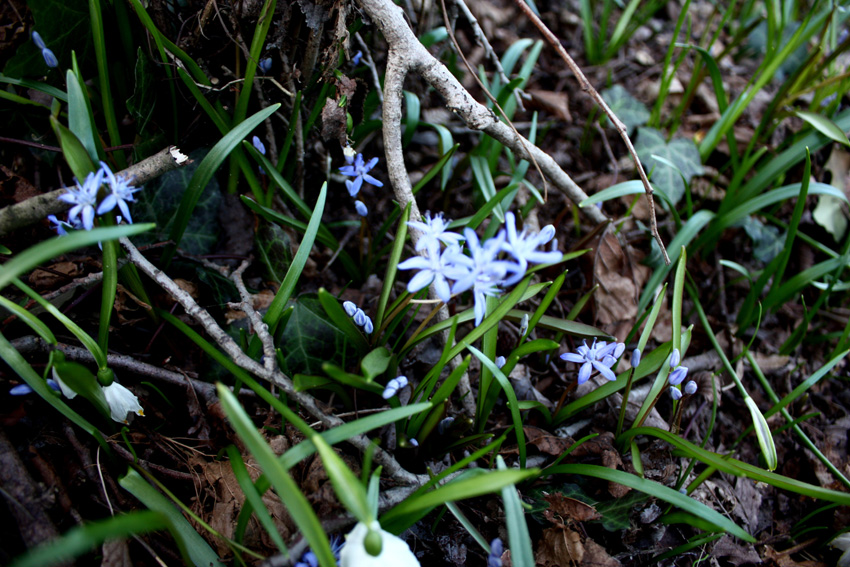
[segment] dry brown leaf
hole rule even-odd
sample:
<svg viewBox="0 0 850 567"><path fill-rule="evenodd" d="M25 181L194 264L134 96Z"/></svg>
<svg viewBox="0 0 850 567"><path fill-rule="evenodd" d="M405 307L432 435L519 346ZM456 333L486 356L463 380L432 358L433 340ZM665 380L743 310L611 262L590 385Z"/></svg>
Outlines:
<svg viewBox="0 0 850 567"><path fill-rule="evenodd" d="M549 505L549 509L545 512L564 518L579 522L589 521L598 519L602 516L591 506L581 501L566 496L560 491L544 495L544 499Z"/></svg>
<svg viewBox="0 0 850 567"><path fill-rule="evenodd" d="M327 98L322 113L322 128L321 135L323 140L328 141L335 139L339 141L341 146L345 145L346 129L346 112L345 108L341 107L335 99L331 98Z"/></svg>
<svg viewBox="0 0 850 567"><path fill-rule="evenodd" d="M126 540L120 539L118 540L110 540L103 543L102 548L102 552L103 558L101 563L101 567L134 567L130 557L129 550Z"/></svg>
<svg viewBox="0 0 850 567"><path fill-rule="evenodd" d="M180 278L175 278L174 281L181 289L187 293L194 299L198 299L198 286L194 283L184 279Z"/></svg>
<svg viewBox="0 0 850 567"><path fill-rule="evenodd" d="M38 290L51 289L59 285L67 284L81 273L79 268L75 262L63 261L48 266L49 270L37 269L33 271L29 278L29 282L32 287Z"/></svg>
<svg viewBox="0 0 850 567"><path fill-rule="evenodd" d="M579 533L570 529L556 528L543 529L543 537L538 546L535 558L536 565L542 567L563 567L580 565L584 557L585 550Z"/></svg>
<svg viewBox="0 0 850 567"><path fill-rule="evenodd" d="M778 552L768 545L766 545L764 552L765 559L771 562L778 567L827 567L826 563L818 561L808 560L796 561L786 552Z"/></svg>
<svg viewBox="0 0 850 567"><path fill-rule="evenodd" d="M601 285L594 297L596 302L597 312L597 319L601 325L609 325L623 321L633 322L637 314L637 291L630 263L624 252L616 235L609 231L604 234L599 243L594 263L594 279Z"/></svg>
<svg viewBox="0 0 850 567"><path fill-rule="evenodd" d="M620 567L621 563L616 559L610 556L604 548L589 538L584 542L585 554L582 563L582 567Z"/></svg>
<svg viewBox="0 0 850 567"><path fill-rule="evenodd" d="M528 108L545 110L564 122L571 123L573 120L569 110L569 98L566 92L559 92L540 90L530 90L526 92L531 96L531 100L526 104Z"/></svg>

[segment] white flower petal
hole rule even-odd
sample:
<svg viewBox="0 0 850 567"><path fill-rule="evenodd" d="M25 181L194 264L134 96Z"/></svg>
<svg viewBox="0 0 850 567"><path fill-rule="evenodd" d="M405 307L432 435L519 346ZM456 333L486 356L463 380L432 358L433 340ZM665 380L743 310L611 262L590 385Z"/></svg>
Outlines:
<svg viewBox="0 0 850 567"><path fill-rule="evenodd" d="M114 380L110 386L103 387L103 392L110 410L112 419L117 422L123 423L127 423L127 414L134 413L140 416L144 416L143 409L139 403L138 398L128 389Z"/></svg>
<svg viewBox="0 0 850 567"><path fill-rule="evenodd" d="M358 523L352 531L348 534L345 545L340 552L340 567L420 567L420 564L406 543L398 537L381 529L377 521L372 524L372 530L376 531L381 535L382 541L381 553L376 556L369 555L364 546L364 542L369 530L363 523Z"/></svg>

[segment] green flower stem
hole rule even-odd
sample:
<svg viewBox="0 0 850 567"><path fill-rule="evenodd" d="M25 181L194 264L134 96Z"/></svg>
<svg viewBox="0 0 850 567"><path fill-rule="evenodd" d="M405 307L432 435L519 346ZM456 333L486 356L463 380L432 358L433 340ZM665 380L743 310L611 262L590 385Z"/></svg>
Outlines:
<svg viewBox="0 0 850 567"><path fill-rule="evenodd" d="M118 244L116 240L103 241L103 268L102 295L99 330L98 335L98 344L104 353L108 352L109 326L117 290L117 283L118 261L117 263Z"/></svg>
<svg viewBox="0 0 850 567"><path fill-rule="evenodd" d="M830 461L815 445L800 427L799 425L794 423L794 419L784 407L780 411L785 419L790 423L794 431L799 437L801 441L825 466L834 476L838 480L847 487L850 488L850 480L834 465ZM758 380L773 403L776 404L780 401L773 389L761 370L751 352L748 349L745 354Z"/></svg>
<svg viewBox="0 0 850 567"><path fill-rule="evenodd" d="M415 341L418 336L425 328L432 318L439 312L444 303L439 301L435 306L422 322L401 350L400 352L405 352Z"/></svg>
<svg viewBox="0 0 850 567"><path fill-rule="evenodd" d="M627 404L629 399L633 381L634 372L634 368L629 369L629 376L622 396L622 400L617 425L615 438L618 438L622 432Z"/></svg>

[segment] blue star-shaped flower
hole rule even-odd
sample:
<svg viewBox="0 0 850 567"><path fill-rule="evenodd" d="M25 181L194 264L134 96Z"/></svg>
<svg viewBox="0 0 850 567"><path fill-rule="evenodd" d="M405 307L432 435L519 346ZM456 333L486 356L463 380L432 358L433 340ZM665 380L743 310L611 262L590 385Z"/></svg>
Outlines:
<svg viewBox="0 0 850 567"><path fill-rule="evenodd" d="M338 168L343 175L354 177L354 180L346 184L350 194L353 198L359 192L364 181L377 187L382 187L383 183L369 174L369 171L373 169L379 161L377 157L373 158L365 163L362 154L358 153L354 156L346 155L346 161L348 165Z"/></svg>

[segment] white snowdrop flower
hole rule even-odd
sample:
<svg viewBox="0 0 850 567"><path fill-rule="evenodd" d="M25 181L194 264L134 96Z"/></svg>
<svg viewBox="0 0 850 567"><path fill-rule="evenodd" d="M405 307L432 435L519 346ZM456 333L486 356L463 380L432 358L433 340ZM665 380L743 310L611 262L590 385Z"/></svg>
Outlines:
<svg viewBox="0 0 850 567"><path fill-rule="evenodd" d="M103 392L110 410L112 419L117 422L128 424L127 417L128 413L134 413L140 416L144 416L143 408L139 403L138 398L128 389L114 380L109 386L103 387Z"/></svg>
<svg viewBox="0 0 850 567"><path fill-rule="evenodd" d="M55 366L53 366L52 371L52 375L55 382L59 385L61 393L68 399L72 399L77 396L77 392L72 389L64 382L63 382L58 373Z"/></svg>
<svg viewBox="0 0 850 567"><path fill-rule="evenodd" d="M376 520L369 527L359 522L347 536L345 545L340 552L340 567L420 567L420 564L405 541L394 535L381 529L380 525ZM370 531L379 534L381 542L380 554L372 555L365 549L365 541Z"/></svg>

